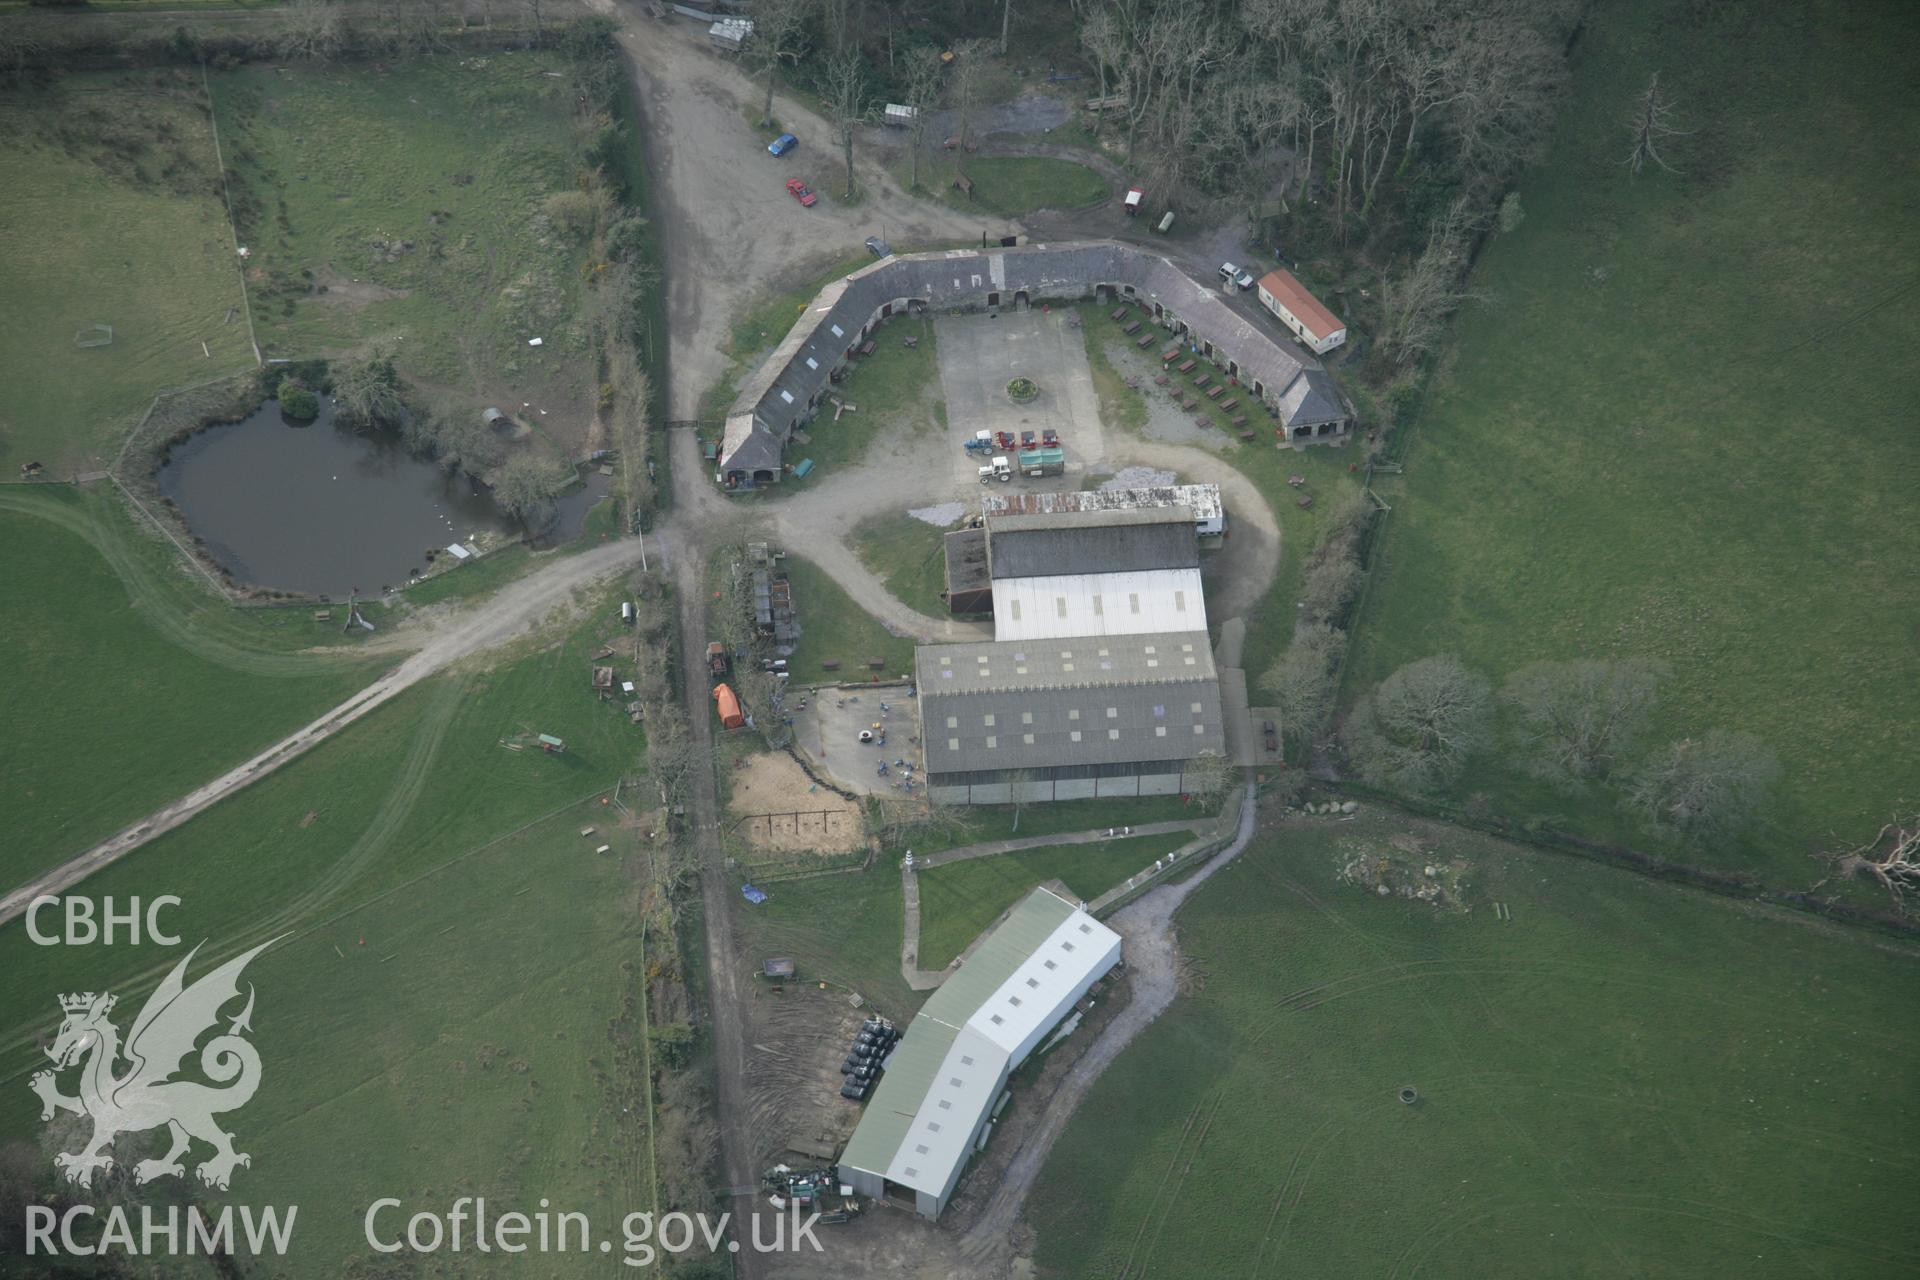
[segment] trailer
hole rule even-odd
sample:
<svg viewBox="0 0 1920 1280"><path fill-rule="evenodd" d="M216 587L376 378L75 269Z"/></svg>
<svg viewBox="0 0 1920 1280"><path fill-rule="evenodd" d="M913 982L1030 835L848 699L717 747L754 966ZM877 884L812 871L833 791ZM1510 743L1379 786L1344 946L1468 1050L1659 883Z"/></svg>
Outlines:
<svg viewBox="0 0 1920 1280"><path fill-rule="evenodd" d="M1139 186L1131 186L1123 202L1126 215L1130 217L1138 216L1141 211L1145 191Z"/></svg>
<svg viewBox="0 0 1920 1280"><path fill-rule="evenodd" d="M884 107L883 120L884 124L891 127L909 127L920 113L917 108L903 104L889 103Z"/></svg>
<svg viewBox="0 0 1920 1280"><path fill-rule="evenodd" d="M1016 454L1020 471L1029 477L1056 476L1064 474L1064 450L1057 448L1037 448L1023 451Z"/></svg>
<svg viewBox="0 0 1920 1280"><path fill-rule="evenodd" d="M725 682L715 686L713 693L717 713L724 729L732 729L744 727L745 721L737 696Z"/></svg>
<svg viewBox="0 0 1920 1280"><path fill-rule="evenodd" d="M716 679L724 677L728 670L728 658L725 647L720 641L713 641L708 644L706 652L710 675Z"/></svg>

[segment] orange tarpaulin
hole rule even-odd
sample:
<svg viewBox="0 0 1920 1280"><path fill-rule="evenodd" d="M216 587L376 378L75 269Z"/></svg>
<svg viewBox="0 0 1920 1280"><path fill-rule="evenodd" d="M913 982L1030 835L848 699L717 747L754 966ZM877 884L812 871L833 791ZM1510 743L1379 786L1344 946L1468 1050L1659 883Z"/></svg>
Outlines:
<svg viewBox="0 0 1920 1280"><path fill-rule="evenodd" d="M723 727L729 729L741 727L746 723L736 696L727 684L722 683L714 687L713 694L716 704L716 708Z"/></svg>

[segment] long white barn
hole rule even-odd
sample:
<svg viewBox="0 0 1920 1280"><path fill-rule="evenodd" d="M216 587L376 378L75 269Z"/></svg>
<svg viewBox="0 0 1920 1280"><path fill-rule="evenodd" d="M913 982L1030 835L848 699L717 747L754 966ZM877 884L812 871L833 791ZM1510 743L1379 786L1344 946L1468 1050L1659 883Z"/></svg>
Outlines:
<svg viewBox="0 0 1920 1280"><path fill-rule="evenodd" d="M1074 903L1042 887L1023 899L928 1000L894 1051L839 1164L840 1180L865 1196L912 1198L918 1213L932 1220L945 1209L968 1161L985 1138L995 1104L1010 1075L1097 981L1120 962L1121 938Z"/></svg>

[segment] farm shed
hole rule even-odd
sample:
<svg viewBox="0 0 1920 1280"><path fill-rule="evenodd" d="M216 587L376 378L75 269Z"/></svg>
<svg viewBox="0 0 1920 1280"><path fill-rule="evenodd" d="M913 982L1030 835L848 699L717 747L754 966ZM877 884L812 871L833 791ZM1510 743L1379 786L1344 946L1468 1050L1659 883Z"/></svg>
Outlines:
<svg viewBox="0 0 1920 1280"><path fill-rule="evenodd" d="M1275 269L1258 282L1258 297L1263 306L1298 336L1307 347L1317 354L1324 354L1341 345L1346 339L1346 326L1289 272L1283 269Z"/></svg>
<svg viewBox="0 0 1920 1280"><path fill-rule="evenodd" d="M926 1002L896 1049L838 1165L840 1181L867 1196L911 1199L919 1215L935 1220L945 1208L968 1160L986 1132L1008 1078L1094 984L1121 960L1121 938L1074 903L1041 887L1024 898L978 944L966 961Z"/></svg>
<svg viewBox="0 0 1920 1280"><path fill-rule="evenodd" d="M1199 630L1207 626L1196 532L1189 508L1169 506L1084 512L988 515L985 522L996 637L1003 641Z"/></svg>
<svg viewBox="0 0 1920 1280"><path fill-rule="evenodd" d="M916 680L928 795L945 803L1007 803L1017 785L1025 799L1036 802L1119 795L1178 794L1186 790L1186 770L1195 756L1226 750L1221 686L1205 630L1133 635L1002 641L923 646L916 649Z"/></svg>
<svg viewBox="0 0 1920 1280"><path fill-rule="evenodd" d="M969 528L947 533L943 541L945 568L945 595L950 613L958 615L989 613L993 606L992 586L988 571L986 534L984 528Z"/></svg>

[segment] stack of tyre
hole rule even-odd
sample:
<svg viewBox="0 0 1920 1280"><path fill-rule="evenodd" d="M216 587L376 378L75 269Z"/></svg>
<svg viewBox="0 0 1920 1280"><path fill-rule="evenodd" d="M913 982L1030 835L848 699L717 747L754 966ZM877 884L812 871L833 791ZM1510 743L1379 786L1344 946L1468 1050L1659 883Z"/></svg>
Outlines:
<svg viewBox="0 0 1920 1280"><path fill-rule="evenodd" d="M847 1078L840 1091L842 1098L863 1102L871 1090L886 1060L901 1037L901 1032L886 1019L875 1017L865 1021L840 1069Z"/></svg>

